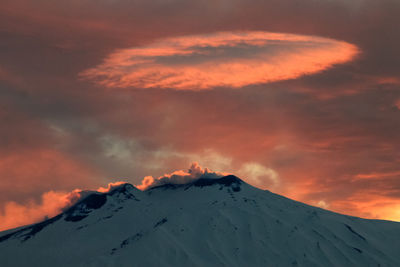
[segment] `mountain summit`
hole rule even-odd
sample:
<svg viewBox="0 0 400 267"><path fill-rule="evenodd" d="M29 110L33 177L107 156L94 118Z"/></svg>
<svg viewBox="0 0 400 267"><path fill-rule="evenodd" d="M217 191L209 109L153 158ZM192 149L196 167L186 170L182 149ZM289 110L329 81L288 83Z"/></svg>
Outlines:
<svg viewBox="0 0 400 267"><path fill-rule="evenodd" d="M342 215L294 201L272 193L252 187L232 174L221 178L201 178L185 184L164 184L142 191L129 184L122 184L105 193L93 192L59 215L39 223L25 227L0 233L0 266L9 266L308 266L400 266L400 223L375 220L369 220Z"/></svg>

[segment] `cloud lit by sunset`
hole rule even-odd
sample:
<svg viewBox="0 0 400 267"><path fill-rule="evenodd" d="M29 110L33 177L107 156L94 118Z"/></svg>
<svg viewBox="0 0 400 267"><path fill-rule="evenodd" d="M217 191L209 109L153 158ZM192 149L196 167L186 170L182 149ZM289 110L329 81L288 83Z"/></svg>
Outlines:
<svg viewBox="0 0 400 267"><path fill-rule="evenodd" d="M1 231L37 222L57 215L64 210L78 201L80 197L80 190L75 190L69 193L50 191L43 194L39 203L32 201L27 204L23 205L13 202L7 202L4 207L4 212L0 216L1 223L0 226L0 231Z"/></svg>
<svg viewBox="0 0 400 267"><path fill-rule="evenodd" d="M212 34L177 37L158 41L142 47L127 49L120 49L108 56L101 65L80 73L82 77L95 81L101 85L113 88L118 87L125 88L129 87L140 88L170 88L180 90L200 90L223 86L236 88L248 85L272 82L290 79L319 72L333 66L353 59L359 50L354 46L348 43L320 37L262 32L221 32Z"/></svg>

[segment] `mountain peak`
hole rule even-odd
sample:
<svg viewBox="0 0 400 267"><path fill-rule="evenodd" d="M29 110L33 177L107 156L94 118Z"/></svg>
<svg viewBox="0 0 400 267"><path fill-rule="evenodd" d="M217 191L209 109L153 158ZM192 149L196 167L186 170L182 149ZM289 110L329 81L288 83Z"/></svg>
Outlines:
<svg viewBox="0 0 400 267"><path fill-rule="evenodd" d="M91 192L63 213L40 223L0 235L0 255L2 266L30 266L32 262L42 266L130 266L134 257L137 266L340 266L400 266L400 223L361 219L338 214L300 203L250 186L234 175L227 175L219 178L201 177L184 184L165 184L141 192L130 184L118 184L103 192Z"/></svg>
<svg viewBox="0 0 400 267"><path fill-rule="evenodd" d="M220 178L215 178L217 179L211 178L201 178L193 182L192 185L198 187L203 187L215 185L221 185L227 187L232 187L233 191L240 191L240 185L244 183L241 179L233 175L228 175Z"/></svg>
<svg viewBox="0 0 400 267"><path fill-rule="evenodd" d="M187 183L182 184L168 183L150 188L145 191L151 191L157 189L175 189L180 188L201 187L199 188L206 187L216 185L220 185L226 187L230 187L235 191L240 191L240 185L245 184L247 184L246 183L236 176L232 175L227 175L219 178L215 178L201 177Z"/></svg>
<svg viewBox="0 0 400 267"><path fill-rule="evenodd" d="M110 196L117 194L124 193L131 193L135 191L140 191L136 187L129 183L122 183L122 184L112 187L108 193L105 194L110 195L112 195Z"/></svg>

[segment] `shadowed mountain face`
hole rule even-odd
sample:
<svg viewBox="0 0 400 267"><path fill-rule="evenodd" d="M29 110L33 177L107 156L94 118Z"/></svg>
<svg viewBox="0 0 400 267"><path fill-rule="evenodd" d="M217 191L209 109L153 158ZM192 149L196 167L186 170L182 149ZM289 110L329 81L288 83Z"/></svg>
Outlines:
<svg viewBox="0 0 400 267"><path fill-rule="evenodd" d="M186 184L168 184L141 191L129 184L123 184L106 193L92 193L61 214L43 222L0 235L0 252L1 266L44 266L262 266L400 266L400 223L363 219L341 215L293 201L278 195L252 187L233 175L216 179L202 178Z"/></svg>
<svg viewBox="0 0 400 267"><path fill-rule="evenodd" d="M240 185L245 182L240 179L237 177L233 175L228 175L217 179L211 178L200 178L189 183L183 184L166 184L158 186L152 187L148 190L146 191L150 191L152 190L161 188L168 189L179 188L183 188L187 189L191 187L204 187L216 185L225 186L231 186L233 190L233 188L238 188L239 191L240 189Z"/></svg>

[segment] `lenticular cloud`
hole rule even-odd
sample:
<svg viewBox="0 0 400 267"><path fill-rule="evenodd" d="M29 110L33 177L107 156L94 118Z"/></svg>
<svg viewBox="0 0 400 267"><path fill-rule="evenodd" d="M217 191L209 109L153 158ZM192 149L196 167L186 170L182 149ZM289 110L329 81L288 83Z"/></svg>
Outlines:
<svg viewBox="0 0 400 267"><path fill-rule="evenodd" d="M319 72L329 68L336 64L344 63L353 59L358 53L357 47L346 42L320 37L289 34L262 32L221 32L212 34L187 36L163 39L145 46L118 50L109 55L100 65L80 73L81 78L94 81L100 85L112 88L169 88L179 90L202 90L217 87L242 87L247 85L273 82L290 79Z"/></svg>

